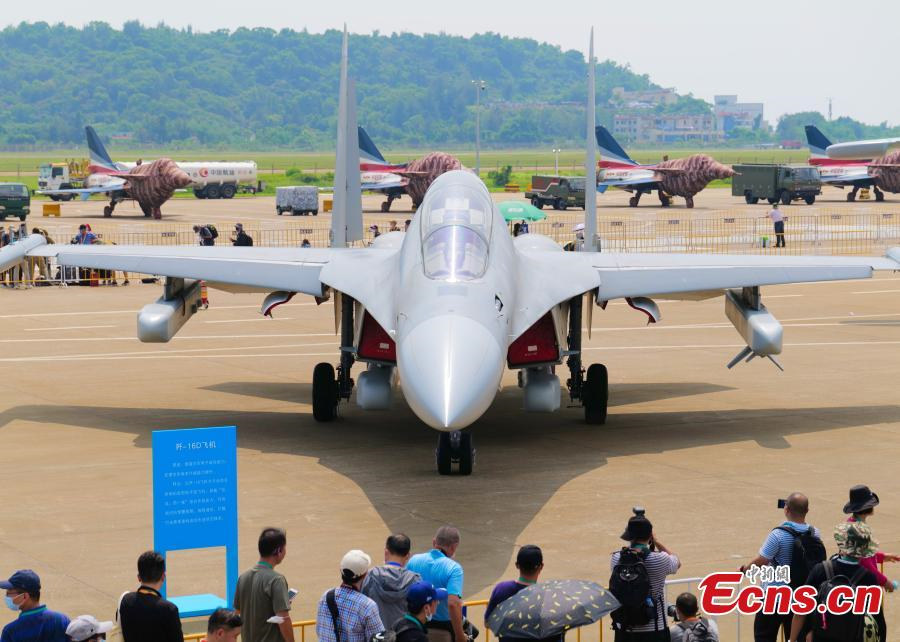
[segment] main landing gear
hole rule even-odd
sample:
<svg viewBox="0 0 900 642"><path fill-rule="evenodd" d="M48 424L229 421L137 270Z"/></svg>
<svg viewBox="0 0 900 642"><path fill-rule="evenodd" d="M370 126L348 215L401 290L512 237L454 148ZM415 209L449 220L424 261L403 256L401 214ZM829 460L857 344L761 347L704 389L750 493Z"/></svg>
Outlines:
<svg viewBox="0 0 900 642"><path fill-rule="evenodd" d="M582 323L582 305L583 299L580 295L570 299L569 312L569 328L567 341L568 353L566 364L571 374L566 385L572 401L580 401L583 408L586 423L593 425L606 424L609 394L607 367L601 364L593 364L585 371L582 365L581 353Z"/></svg>
<svg viewBox="0 0 900 642"><path fill-rule="evenodd" d="M341 297L341 351L340 362L336 370L330 363L320 363L315 366L313 376L312 396L313 404L313 415L316 420L322 422L332 421L337 415L337 406L341 399L349 400L353 390L354 382L350 374L354 362L353 347L353 298L343 293L335 295Z"/></svg>
<svg viewBox="0 0 900 642"><path fill-rule="evenodd" d="M474 466L476 452L473 443L471 433L463 431L441 432L435 453L438 474L443 475L450 475L454 464L458 465L458 471L460 475L466 476L471 474Z"/></svg>

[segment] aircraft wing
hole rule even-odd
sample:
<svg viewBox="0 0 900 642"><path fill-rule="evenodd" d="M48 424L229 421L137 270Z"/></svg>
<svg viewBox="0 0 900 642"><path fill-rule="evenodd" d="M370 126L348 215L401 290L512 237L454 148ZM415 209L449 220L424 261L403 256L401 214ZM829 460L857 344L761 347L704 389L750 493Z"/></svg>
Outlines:
<svg viewBox="0 0 900 642"><path fill-rule="evenodd" d="M868 183L872 180L872 176L868 174L867 170L863 169L862 171L839 175L827 176L821 176L821 180L823 184L832 185L853 185L857 182L864 181Z"/></svg>
<svg viewBox="0 0 900 642"><path fill-rule="evenodd" d="M408 180L398 175L395 180L385 180L370 182L363 182L360 187L362 191L379 191L406 187L408 184Z"/></svg>
<svg viewBox="0 0 900 642"><path fill-rule="evenodd" d="M643 177L638 177L621 180L606 180L598 182L598 187L617 187L641 185L654 184L659 182L659 178L656 176L647 176Z"/></svg>
<svg viewBox="0 0 900 642"><path fill-rule="evenodd" d="M80 194L87 195L101 193L107 193L113 191L118 191L124 189L124 180L123 182L82 188L74 188L50 190L37 190L35 194L50 195Z"/></svg>
<svg viewBox="0 0 900 642"><path fill-rule="evenodd" d="M280 248L250 247L152 246L39 244L24 251L27 256L55 257L62 265L114 270L162 276L203 280L247 288L304 293L315 296L323 295L323 285L319 278L322 268L339 257L342 265L363 264L377 252L379 256L391 252L385 249L367 248ZM37 244L41 235L33 235L27 240ZM3 255L5 248L0 253L0 267L5 263ZM17 245L10 245L9 250L14 251Z"/></svg>

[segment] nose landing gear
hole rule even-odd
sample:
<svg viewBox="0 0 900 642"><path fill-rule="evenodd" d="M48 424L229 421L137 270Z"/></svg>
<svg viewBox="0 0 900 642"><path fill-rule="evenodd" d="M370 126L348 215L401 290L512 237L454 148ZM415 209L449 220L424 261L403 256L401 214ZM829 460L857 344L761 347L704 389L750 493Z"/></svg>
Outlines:
<svg viewBox="0 0 900 642"><path fill-rule="evenodd" d="M475 454L471 433L460 431L440 432L437 448L435 452L437 468L440 475L451 475L453 464L458 464L458 471L460 475L466 476L471 474L474 466Z"/></svg>

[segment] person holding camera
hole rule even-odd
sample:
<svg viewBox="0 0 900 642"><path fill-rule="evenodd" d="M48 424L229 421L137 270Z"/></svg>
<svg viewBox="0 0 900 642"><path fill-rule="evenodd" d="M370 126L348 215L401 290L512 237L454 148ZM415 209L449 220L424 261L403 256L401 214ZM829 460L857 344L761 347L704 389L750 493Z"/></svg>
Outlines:
<svg viewBox="0 0 900 642"><path fill-rule="evenodd" d="M629 519L627 527L621 538L630 544L612 554L610 563L612 571L609 583L609 590L618 600L622 606L611 614L615 635L615 642L669 642L670 633L666 623L665 582L666 576L676 573L681 565L679 558L665 547L655 535L652 524L642 508L634 508L635 515Z"/></svg>
<svg viewBox="0 0 900 642"><path fill-rule="evenodd" d="M696 596L688 592L684 592L677 597L675 605L668 608L668 614L676 621L670 628L670 634L671 642L719 642L718 626L715 621L706 619L699 615L699 608Z"/></svg>
<svg viewBox="0 0 900 642"><path fill-rule="evenodd" d="M803 584L815 564L825 560L826 554L818 529L807 524L806 520L809 509L809 499L803 494L795 491L785 500L779 500L778 507L784 509L785 521L771 530L760 548L759 555L741 568L742 573L752 566L786 566L790 568L790 581L763 582L763 589L770 585L789 585L795 588ZM754 621L754 642L776 642L779 636L779 631L784 627L785 635L789 635L793 614L765 614L761 611L756 614Z"/></svg>

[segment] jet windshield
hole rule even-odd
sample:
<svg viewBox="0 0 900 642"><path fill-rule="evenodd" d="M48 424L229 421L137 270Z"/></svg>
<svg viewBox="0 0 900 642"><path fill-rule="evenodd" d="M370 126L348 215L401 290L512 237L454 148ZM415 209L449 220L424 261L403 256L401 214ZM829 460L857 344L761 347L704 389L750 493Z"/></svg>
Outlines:
<svg viewBox="0 0 900 642"><path fill-rule="evenodd" d="M452 281L467 281L479 278L486 272L492 219L492 205L488 194L472 186L451 183L443 186L428 195L420 213L423 244L424 269L427 276L432 279Z"/></svg>

